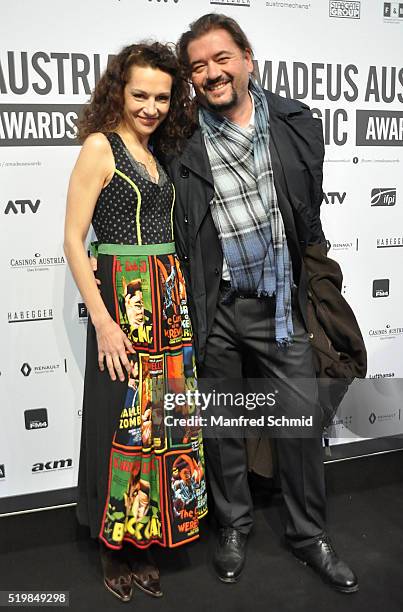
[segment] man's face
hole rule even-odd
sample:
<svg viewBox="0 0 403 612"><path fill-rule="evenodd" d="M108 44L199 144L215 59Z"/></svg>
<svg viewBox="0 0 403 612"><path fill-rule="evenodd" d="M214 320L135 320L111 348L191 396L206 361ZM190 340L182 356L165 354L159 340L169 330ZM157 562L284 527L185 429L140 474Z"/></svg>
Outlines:
<svg viewBox="0 0 403 612"><path fill-rule="evenodd" d="M215 29L189 43L188 48L188 54L191 71L191 79L199 102L208 108L216 112L224 112L244 104L248 99L248 89L249 75L253 70L253 65L250 50L243 51L237 46L229 32L223 29Z"/></svg>
<svg viewBox="0 0 403 612"><path fill-rule="evenodd" d="M137 328L144 323L144 305L142 296L142 292L139 290L132 296L129 294L125 296L125 301L127 317L130 325L135 328Z"/></svg>

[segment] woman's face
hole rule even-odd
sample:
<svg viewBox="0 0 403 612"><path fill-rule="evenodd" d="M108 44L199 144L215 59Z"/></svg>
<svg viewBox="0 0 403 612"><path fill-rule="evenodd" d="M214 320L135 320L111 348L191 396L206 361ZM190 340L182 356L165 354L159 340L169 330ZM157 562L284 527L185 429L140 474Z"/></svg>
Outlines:
<svg viewBox="0 0 403 612"><path fill-rule="evenodd" d="M139 137L147 137L151 135L164 120L169 112L172 83L172 76L160 70L149 67L133 66L129 73L129 78L124 90L124 116L129 125L133 128Z"/></svg>

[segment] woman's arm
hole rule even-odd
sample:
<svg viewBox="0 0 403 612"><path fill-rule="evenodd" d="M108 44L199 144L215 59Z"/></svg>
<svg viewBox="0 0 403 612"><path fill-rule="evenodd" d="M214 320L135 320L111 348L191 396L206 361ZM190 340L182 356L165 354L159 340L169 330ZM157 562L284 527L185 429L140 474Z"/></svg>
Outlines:
<svg viewBox="0 0 403 612"><path fill-rule="evenodd" d="M77 286L84 300L97 333L98 349L98 359L100 370L104 371L104 357L112 380L116 380L115 369L120 381L125 380L121 364L129 371L130 366L126 353L126 349L134 353L131 343L120 327L110 316L98 290L84 244L98 197L103 187L110 181L114 171L114 162L113 155L106 137L102 134L98 133L88 136L84 143L70 179L68 193L65 226L64 251Z"/></svg>

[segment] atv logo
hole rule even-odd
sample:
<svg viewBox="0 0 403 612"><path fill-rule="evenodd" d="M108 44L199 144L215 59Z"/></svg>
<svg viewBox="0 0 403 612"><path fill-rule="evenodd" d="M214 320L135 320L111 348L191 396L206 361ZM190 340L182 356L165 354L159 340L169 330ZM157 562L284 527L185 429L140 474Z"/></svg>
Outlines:
<svg viewBox="0 0 403 612"><path fill-rule="evenodd" d="M11 212L15 214L25 214L30 211L35 214L37 212L40 205L40 200L38 199L34 202L30 200L26 199L16 200L15 201L9 200L4 212L7 216Z"/></svg>
<svg viewBox="0 0 403 612"><path fill-rule="evenodd" d="M339 192L326 192L328 193L323 193L323 201L327 204L343 204L344 201L346 196L346 192L341 193Z"/></svg>

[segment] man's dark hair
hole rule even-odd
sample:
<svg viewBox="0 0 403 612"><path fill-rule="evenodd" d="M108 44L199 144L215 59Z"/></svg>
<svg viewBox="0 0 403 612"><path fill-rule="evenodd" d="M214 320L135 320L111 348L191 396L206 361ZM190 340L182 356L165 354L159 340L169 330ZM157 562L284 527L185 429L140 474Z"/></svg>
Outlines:
<svg viewBox="0 0 403 612"><path fill-rule="evenodd" d="M188 52L188 46L193 40L197 39L213 30L220 29L226 30L231 36L237 46L244 52L248 49L252 54L252 47L246 35L237 22L233 19L223 14L210 13L202 16L190 24L190 29L182 34L177 44L177 55L180 62L185 71L189 76L190 70Z"/></svg>

